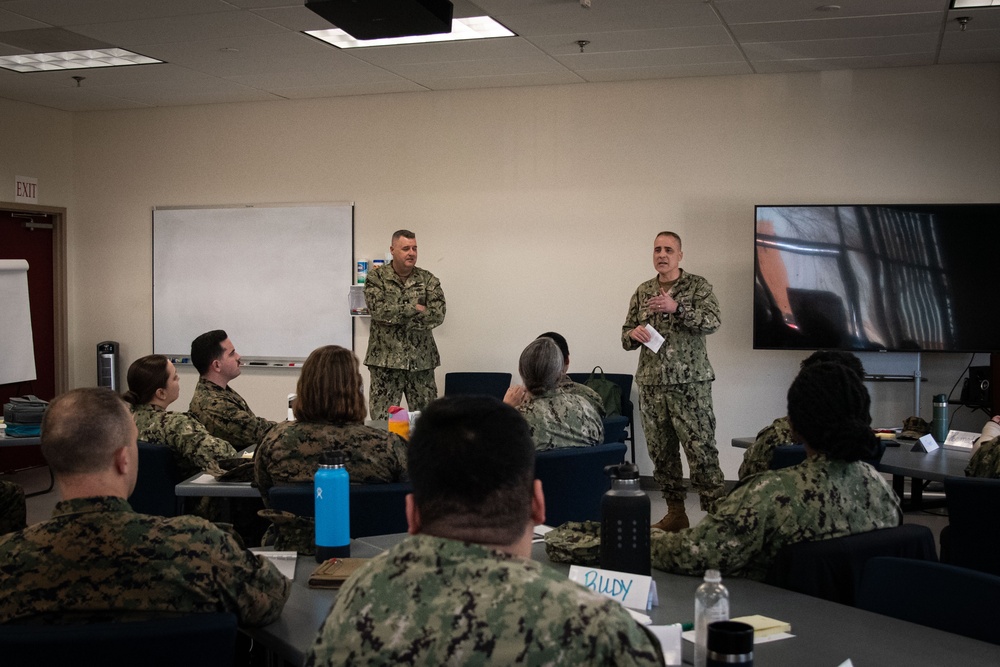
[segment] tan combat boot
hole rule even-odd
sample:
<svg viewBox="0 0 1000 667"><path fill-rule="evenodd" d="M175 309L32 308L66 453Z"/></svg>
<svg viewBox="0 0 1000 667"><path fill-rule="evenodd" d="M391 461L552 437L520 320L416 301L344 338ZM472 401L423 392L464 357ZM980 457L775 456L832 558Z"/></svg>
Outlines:
<svg viewBox="0 0 1000 667"><path fill-rule="evenodd" d="M690 523L685 510L684 502L680 500L676 500L667 502L667 513L661 520L656 523L652 524L652 528L656 528L668 532L676 532L689 527Z"/></svg>

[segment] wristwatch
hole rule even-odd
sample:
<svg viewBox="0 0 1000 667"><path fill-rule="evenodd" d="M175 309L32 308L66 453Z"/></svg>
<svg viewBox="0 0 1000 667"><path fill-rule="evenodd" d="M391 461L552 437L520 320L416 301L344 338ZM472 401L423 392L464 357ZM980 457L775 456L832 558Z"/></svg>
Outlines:
<svg viewBox="0 0 1000 667"><path fill-rule="evenodd" d="M678 303L677 307L674 314L677 316L681 316L685 313L685 309L683 305Z"/></svg>

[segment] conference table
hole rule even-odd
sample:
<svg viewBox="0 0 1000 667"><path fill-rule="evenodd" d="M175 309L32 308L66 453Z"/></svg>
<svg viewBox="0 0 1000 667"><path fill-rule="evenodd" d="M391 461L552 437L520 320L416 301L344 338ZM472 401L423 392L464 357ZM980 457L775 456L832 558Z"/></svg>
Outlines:
<svg viewBox="0 0 1000 667"><path fill-rule="evenodd" d="M889 440L876 469L881 472L891 474L893 488L900 500L905 502L906 510L918 510L925 507L923 496L923 481L943 481L950 477L965 477L965 470L971 458L971 451L954 450L941 447L929 453L912 450L916 441ZM732 446L745 449L755 441L752 437L732 438ZM909 500L905 498L905 478L911 478Z"/></svg>
<svg viewBox="0 0 1000 667"><path fill-rule="evenodd" d="M964 667L1000 664L1000 646L921 626L747 580L730 578L723 581L730 593L731 617L758 614L790 622L792 638L755 645L755 663L769 667L838 666L849 658L855 667L891 665L928 666L960 664ZM308 588L308 577L317 566L314 557L299 556L290 596L280 618L269 626L244 630L274 655L294 665L302 665L319 629L336 599L337 591ZM645 612L657 625L692 622L695 590L701 582L701 578L669 574L654 569L652 574L658 589L659 605ZM397 543L404 535L386 535L352 540L352 557L371 557ZM567 574L570 566L550 562L540 542L533 546L532 558ZM693 650L690 642L683 641L684 664L692 664Z"/></svg>
<svg viewBox="0 0 1000 667"><path fill-rule="evenodd" d="M36 436L24 437L6 436L0 439L0 448L32 447L36 447L40 445L40 437ZM26 498L37 496L47 493L53 489L54 485L54 477L49 467L49 483L48 487L42 490L28 493L24 493Z"/></svg>

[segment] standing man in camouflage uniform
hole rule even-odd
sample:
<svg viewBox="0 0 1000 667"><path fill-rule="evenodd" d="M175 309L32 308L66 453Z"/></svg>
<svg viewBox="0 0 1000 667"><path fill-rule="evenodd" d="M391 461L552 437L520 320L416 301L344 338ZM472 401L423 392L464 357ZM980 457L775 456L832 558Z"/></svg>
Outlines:
<svg viewBox="0 0 1000 667"><path fill-rule="evenodd" d="M715 440L715 419L712 401L711 384L716 377L707 356L705 337L720 327L720 308L711 286L704 278L684 272L679 265L683 257L680 238L675 232L661 232L654 239L653 261L657 276L639 285L631 299L621 338L625 350L641 349L636 379L639 391L640 412L648 448L654 467L654 477L667 501L668 513L653 526L662 530L675 531L689 526L684 504L685 495L680 450L682 444L691 472L691 486L698 490L702 509L711 512L724 493L724 478L719 463ZM644 345L652 339L647 326L659 332L665 340L657 353Z"/></svg>
<svg viewBox="0 0 1000 667"><path fill-rule="evenodd" d="M218 612L235 613L241 625L263 626L278 619L292 584L269 561L244 549L232 535L209 522L191 515L169 518L134 513L127 501L135 486L138 460L137 429L123 401L108 388L76 389L53 400L42 421L41 450L53 473L62 500L56 504L51 519L0 538L0 622L86 622L140 620L150 616Z"/></svg>
<svg viewBox="0 0 1000 667"><path fill-rule="evenodd" d="M897 497L881 474L861 459L870 458L879 450L879 441L870 428L870 396L858 377L843 365L826 362L803 368L788 391L788 415L794 430L801 436L808 456L803 463L753 476L720 502L715 512L705 517L697 526L669 534L653 529L651 537L651 559L653 567L670 572L700 576L708 569L718 569L723 575L763 580L778 551L785 545L805 541L818 541L900 525L902 514Z"/></svg>
<svg viewBox="0 0 1000 667"><path fill-rule="evenodd" d="M545 510L541 483L534 479L534 447L525 422L514 409L487 397L460 396L436 400L423 413L409 445L409 473L415 491L405 499L410 537L370 561L344 584L305 664L314 666L395 664L426 665L465 664L505 666L519 664L639 666L664 664L658 643L618 602L590 591L530 558L534 525L544 522Z"/></svg>
<svg viewBox="0 0 1000 667"><path fill-rule="evenodd" d="M430 272L417 267L417 245L414 232L399 229L393 234L390 248L392 262L368 273L364 290L365 300L371 316L371 328L365 364L370 370L370 415L372 419L386 419L389 406L399 405L405 393L409 411L419 411L438 396L433 369L440 365L440 358L432 331L444 321L446 310L445 298L439 280Z"/></svg>
<svg viewBox="0 0 1000 667"><path fill-rule="evenodd" d="M241 358L224 330L214 330L200 335L192 342L191 359L200 376L189 406L190 411L206 428L211 435L225 440L239 450L258 444L275 423L255 415L244 398L229 386L230 382L241 374Z"/></svg>

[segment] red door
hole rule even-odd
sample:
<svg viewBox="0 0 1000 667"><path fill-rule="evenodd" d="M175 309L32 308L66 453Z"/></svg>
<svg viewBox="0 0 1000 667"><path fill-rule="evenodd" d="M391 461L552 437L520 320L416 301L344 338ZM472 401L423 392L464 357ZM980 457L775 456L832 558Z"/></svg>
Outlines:
<svg viewBox="0 0 1000 667"><path fill-rule="evenodd" d="M55 394L54 294L53 267L53 230L26 226L29 218L23 214L0 210L0 259L25 259L28 263L28 288L36 370L36 380L32 381L0 385L0 404L8 402L11 396L34 394L45 400L51 400ZM0 471L12 470L44 463L37 449L33 447L9 449L0 459ZM52 216L44 216L33 212L29 219L35 223L52 224Z"/></svg>

